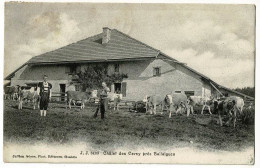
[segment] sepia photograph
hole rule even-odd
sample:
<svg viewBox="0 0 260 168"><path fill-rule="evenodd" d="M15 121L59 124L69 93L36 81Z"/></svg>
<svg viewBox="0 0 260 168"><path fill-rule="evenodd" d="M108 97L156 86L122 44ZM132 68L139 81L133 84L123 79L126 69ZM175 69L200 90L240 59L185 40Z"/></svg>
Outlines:
<svg viewBox="0 0 260 168"><path fill-rule="evenodd" d="M186 164L245 165L255 165L255 55L256 7L252 4L186 4L164 3L101 3L79 2L75 3L19 2L4 2L4 50L3 95L3 161L9 163L121 163Z"/></svg>

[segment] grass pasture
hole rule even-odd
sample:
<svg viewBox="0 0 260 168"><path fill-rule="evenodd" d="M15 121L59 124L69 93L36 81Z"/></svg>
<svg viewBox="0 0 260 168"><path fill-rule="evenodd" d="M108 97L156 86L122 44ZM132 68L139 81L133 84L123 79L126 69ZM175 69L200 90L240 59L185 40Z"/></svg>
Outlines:
<svg viewBox="0 0 260 168"><path fill-rule="evenodd" d="M254 146L254 125L248 125L244 124L239 120L236 128L224 126L220 127L217 123L217 115L192 115L188 117L184 115L173 115L171 119L168 118L168 114L147 115L143 113L135 113L131 112L127 109L122 109L118 111L109 110L105 115L105 119L101 121L100 116L97 118L93 118L95 106L86 105L86 109L82 110L79 108L66 109L64 104L50 103L50 107L46 118L40 117L39 110L33 110L31 104L25 104L23 110L19 111L17 107L19 102L8 100L4 100L4 142L33 143L41 142L42 143L57 143L62 144L71 142L77 140L88 142L94 149L112 149L127 144L134 148L144 144L155 147L187 147L191 146L200 149L214 151L218 150L231 151L239 151L245 148ZM197 121L211 119L208 125L201 124Z"/></svg>

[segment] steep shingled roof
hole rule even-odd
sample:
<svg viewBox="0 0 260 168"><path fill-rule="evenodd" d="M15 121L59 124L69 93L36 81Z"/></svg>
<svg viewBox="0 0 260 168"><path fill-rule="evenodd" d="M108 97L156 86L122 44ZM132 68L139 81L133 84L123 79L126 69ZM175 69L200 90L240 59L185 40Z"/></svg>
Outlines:
<svg viewBox="0 0 260 168"><path fill-rule="evenodd" d="M130 59L139 58L156 58L159 52L159 50L153 48L137 40L132 38L125 34L115 29L111 29L111 36L110 41L106 44L101 44L103 34L101 33L96 35L79 41L75 43L70 44L61 48L36 56L32 58L28 61L29 64L40 63L54 63L67 62L88 61L111 60Z"/></svg>

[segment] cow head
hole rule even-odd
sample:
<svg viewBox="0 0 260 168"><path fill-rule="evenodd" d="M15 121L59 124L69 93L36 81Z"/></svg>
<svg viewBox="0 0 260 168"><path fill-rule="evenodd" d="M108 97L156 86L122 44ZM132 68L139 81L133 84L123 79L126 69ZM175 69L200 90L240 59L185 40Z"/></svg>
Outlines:
<svg viewBox="0 0 260 168"><path fill-rule="evenodd" d="M148 98L150 98L150 97L146 95L143 100L143 102L148 102Z"/></svg>
<svg viewBox="0 0 260 168"><path fill-rule="evenodd" d="M169 105L173 103L172 96L168 94L167 96L166 94L165 100L164 98L165 103Z"/></svg>
<svg viewBox="0 0 260 168"><path fill-rule="evenodd" d="M233 110L236 103L236 101L235 100L231 100L229 101L228 101L226 106L228 111L229 111Z"/></svg>

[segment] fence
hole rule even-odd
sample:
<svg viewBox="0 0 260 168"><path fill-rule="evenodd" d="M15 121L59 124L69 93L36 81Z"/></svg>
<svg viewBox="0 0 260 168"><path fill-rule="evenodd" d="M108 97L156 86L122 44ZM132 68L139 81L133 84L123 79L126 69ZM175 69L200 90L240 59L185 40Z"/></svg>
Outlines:
<svg viewBox="0 0 260 168"><path fill-rule="evenodd" d="M66 102L67 100L67 94L62 92L52 92L52 96L51 101L54 102ZM121 100L119 104L120 106L120 108L128 108L132 106L133 102L134 102L136 101L125 100ZM98 104L98 99L97 101L96 99L91 102L96 104L97 102ZM109 102L109 106L111 107L113 106L113 102Z"/></svg>
<svg viewBox="0 0 260 168"><path fill-rule="evenodd" d="M52 92L52 101L56 101L65 102L67 97L67 94L62 92Z"/></svg>

